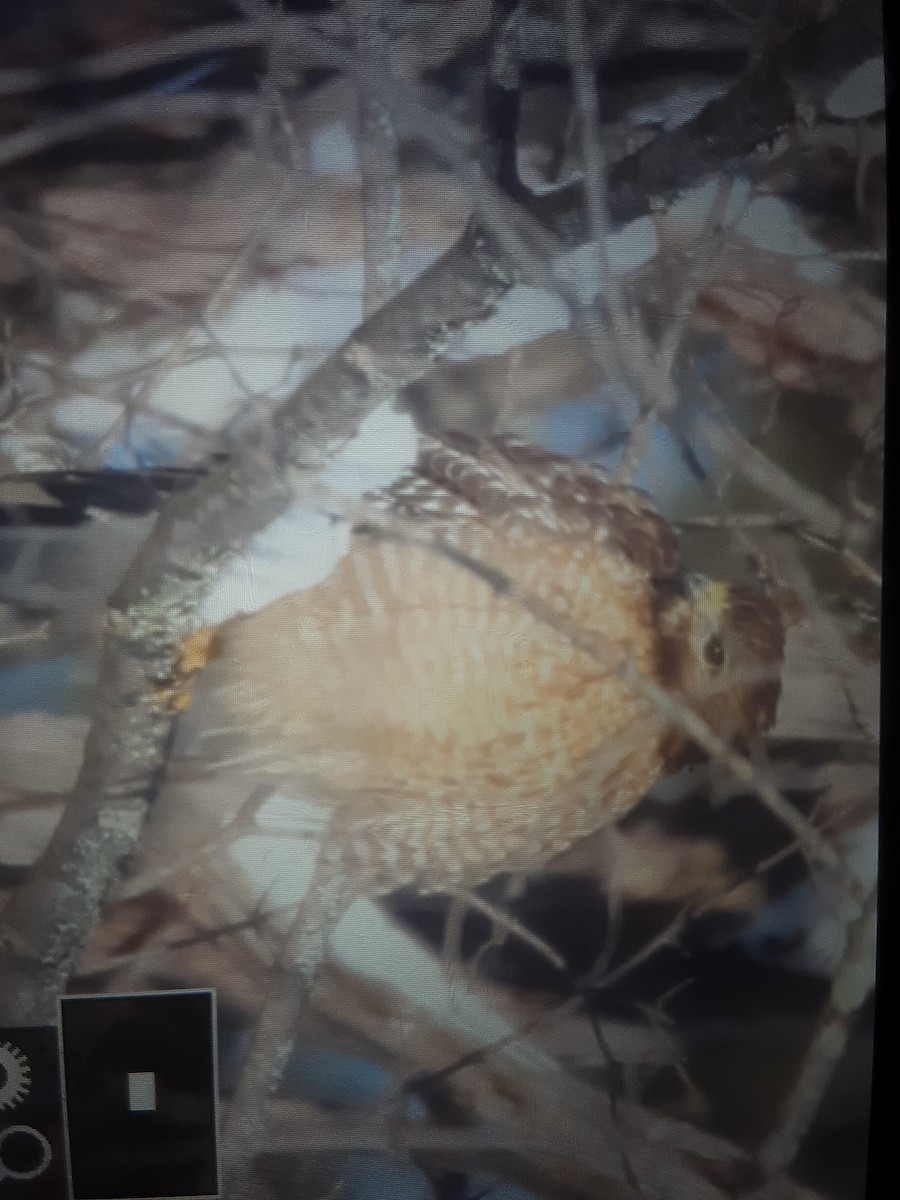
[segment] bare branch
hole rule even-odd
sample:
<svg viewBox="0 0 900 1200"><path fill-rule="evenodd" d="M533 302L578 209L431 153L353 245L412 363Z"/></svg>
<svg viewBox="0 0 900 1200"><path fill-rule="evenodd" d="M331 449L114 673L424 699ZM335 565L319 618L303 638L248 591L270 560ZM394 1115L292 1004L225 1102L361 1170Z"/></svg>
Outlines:
<svg viewBox="0 0 900 1200"><path fill-rule="evenodd" d="M52 1020L57 995L95 921L98 908L123 858L133 850L162 772L176 714L159 701L159 685L175 677L181 638L191 631L194 609L221 556L237 549L293 498L315 488L316 473L354 432L386 384L396 389L418 377L439 356L454 330L486 313L509 286L494 247L473 231L404 293L373 316L276 412L257 445L246 445L195 490L171 501L109 606L96 713L78 783L53 838L28 879L0 915L0 964L4 985L0 990L0 1011L12 1020Z"/></svg>
<svg viewBox="0 0 900 1200"><path fill-rule="evenodd" d="M874 889L866 898L859 916L849 925L846 951L832 981L829 999L819 1019L793 1088L759 1153L759 1161L767 1177L774 1176L789 1167L817 1112L828 1083L845 1048L856 1015L873 986L875 966L877 893Z"/></svg>
<svg viewBox="0 0 900 1200"><path fill-rule="evenodd" d="M672 201L678 194L706 178L730 168L793 123L799 89L818 94L838 74L883 51L881 5L875 0L841 4L829 20L807 24L768 52L720 99L712 101L694 118L672 130L663 132L642 148L615 163L609 173L608 201L611 220L616 227L651 211L655 204ZM531 210L569 244L581 244L588 235L588 218L583 206L580 184L535 199Z"/></svg>
<svg viewBox="0 0 900 1200"><path fill-rule="evenodd" d="M400 221L399 146L396 124L383 103L372 95L371 79L390 71L388 24L391 20L390 7L382 0L356 0L348 7L353 16L358 51L368 63L369 85L361 90L359 100L360 122L359 145L363 192L364 258L365 279L363 309L367 315L396 293L400 285L402 266L402 247Z"/></svg>
<svg viewBox="0 0 900 1200"><path fill-rule="evenodd" d="M798 481L749 442L724 415L718 402L709 389L703 388L713 403L714 411L697 409L689 415L689 433L721 460L781 505L803 520L810 530L838 545L845 544L856 549L863 549L870 545L873 535L871 526L845 515L826 499Z"/></svg>
<svg viewBox="0 0 900 1200"><path fill-rule="evenodd" d="M777 788L759 774L750 760L736 752L680 699L637 670L633 662L611 656L608 648L594 635L589 635L538 597L524 591L507 575L492 564L480 562L452 545L410 532L404 522L386 520L382 513L375 513L369 518L378 535L414 544L451 560L484 581L499 594L509 598L536 619L566 638L573 646L601 662L605 670L615 673L632 689L652 702L662 721L679 729L755 793L772 814L793 832L802 850L812 861L821 863L840 877L851 893L857 890L835 850L800 812L786 801Z"/></svg>
<svg viewBox="0 0 900 1200"><path fill-rule="evenodd" d="M627 313L624 294L619 279L611 268L607 248L607 240L612 229L607 197L607 170L599 119L599 108L594 73L588 55L585 26L584 0L566 0L566 24L569 54L579 116L580 142L585 175L585 192L592 247L596 260L595 272L597 289L609 311L617 352L621 355L629 338L637 336L643 344L645 337L635 318ZM625 4L618 7L615 15L621 20L628 16Z"/></svg>
<svg viewBox="0 0 900 1200"><path fill-rule="evenodd" d="M252 95L225 92L207 93L198 92L171 96L149 95L130 96L105 103L84 111L46 121L0 139L0 167L45 150L101 132L115 126L170 118L193 117L212 120L229 117L245 121L252 116L257 106L257 99Z"/></svg>

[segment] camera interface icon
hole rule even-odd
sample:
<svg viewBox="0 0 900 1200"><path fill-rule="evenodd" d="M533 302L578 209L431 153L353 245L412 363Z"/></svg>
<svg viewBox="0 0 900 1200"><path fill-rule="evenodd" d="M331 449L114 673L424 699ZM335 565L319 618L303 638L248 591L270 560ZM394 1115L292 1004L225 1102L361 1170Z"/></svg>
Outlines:
<svg viewBox="0 0 900 1200"><path fill-rule="evenodd" d="M57 1026L0 1028L0 1197L13 1196L31 1200L67 1200L68 1195L58 1033Z"/></svg>
<svg viewBox="0 0 900 1200"><path fill-rule="evenodd" d="M5 1177L23 1181L34 1179L45 1171L52 1160L52 1151L49 1141L39 1130L27 1125L13 1125L0 1130L0 1183Z"/></svg>

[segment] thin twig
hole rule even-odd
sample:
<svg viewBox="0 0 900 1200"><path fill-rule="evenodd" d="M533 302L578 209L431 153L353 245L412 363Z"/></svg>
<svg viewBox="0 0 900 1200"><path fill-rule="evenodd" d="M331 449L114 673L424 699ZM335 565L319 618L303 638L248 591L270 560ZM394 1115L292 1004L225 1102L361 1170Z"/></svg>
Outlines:
<svg viewBox="0 0 900 1200"><path fill-rule="evenodd" d="M329 934L352 898L352 884L343 876L336 859L321 864L282 943L278 958L266 982L264 1003L243 1063L240 1079L231 1104L223 1139L223 1164L226 1200L244 1200L249 1193L252 1170L268 1126L270 1105L293 1047L296 1028L301 1014L309 999L324 957Z"/></svg>
<svg viewBox="0 0 900 1200"><path fill-rule="evenodd" d="M629 339L639 336L642 344L646 339L633 314L629 314L620 280L612 269L607 250L607 243L612 227L607 200L607 170L600 126L598 96L591 62L588 54L583 0L566 0L565 20L569 55L579 120L580 147L584 168L584 182L592 249L595 256L595 284L608 312L615 337L613 344L618 353L622 354ZM626 5L618 5L618 12L626 14Z"/></svg>
<svg viewBox="0 0 900 1200"><path fill-rule="evenodd" d="M640 674L632 660L622 661L617 652L613 658L595 635L587 633L539 598L520 589L512 578L491 564L481 562L452 545L433 538L418 536L409 530L408 523L387 518L379 511L370 514L367 522L378 535L412 544L449 559L484 581L498 594L507 598L566 639L573 646L603 664L604 669L620 678L630 689L649 700L663 721L679 729L755 793L763 803L794 835L806 856L838 874L851 892L858 890L848 878L839 855L801 813L786 801L778 790L758 773L749 759L739 754L683 701L646 676ZM365 514L367 506L348 506L347 512Z"/></svg>
<svg viewBox="0 0 900 1200"><path fill-rule="evenodd" d="M608 988L630 973L662 947L668 945L676 945L678 936L686 927L691 911L690 906L684 906L667 926L650 939L625 961L612 969L606 969L603 962L598 959L587 974L587 982L590 987L599 989Z"/></svg>
<svg viewBox="0 0 900 1200"><path fill-rule="evenodd" d="M250 120L257 107L255 95L224 92L187 93L179 95L140 94L103 103L85 111L45 121L0 139L0 168L18 160L63 144L98 134L115 126L186 117L214 120L228 117L244 121Z"/></svg>
<svg viewBox="0 0 900 1200"><path fill-rule="evenodd" d="M262 23L232 21L189 29L160 39L124 46L72 61L62 69L52 70L29 68L0 70L0 96L45 88L61 83L111 79L162 64L217 51L264 45L274 36L272 19ZM303 30L307 23L305 19L294 16L282 19Z"/></svg>
<svg viewBox="0 0 900 1200"><path fill-rule="evenodd" d="M677 398L673 373L700 291L719 255L724 237L723 222L736 185L724 175L719 175L714 197L682 282L671 320L656 351L647 358L646 365L640 373L645 383L643 394L645 411L630 431L625 452L614 474L615 481L632 482L640 464L646 454L651 436L662 414L670 413Z"/></svg>
<svg viewBox="0 0 900 1200"><path fill-rule="evenodd" d="M690 258L673 311L673 316L664 334L657 354L656 365L661 375L667 378L671 375L689 323L695 309L698 297L721 251L725 233L725 217L738 187L737 181L721 174L717 179L714 196L699 237L692 247ZM732 218L732 223L740 218L737 212Z"/></svg>
<svg viewBox="0 0 900 1200"><path fill-rule="evenodd" d="M440 356L456 329L488 313L511 285L494 245L472 230L403 293L376 313L272 414L271 423L255 440L247 437L230 458L195 489L166 503L152 534L110 602L97 691L97 707L78 782L46 850L0 915L0 1021L53 1020L57 998L94 924L101 903L124 858L133 851L162 774L176 714L159 700L159 682L175 677L183 637L192 631L196 608L222 557L239 549L293 500L318 491L318 473L347 441L377 402L377 389L385 384L398 388L418 378Z"/></svg>
<svg viewBox="0 0 900 1200"><path fill-rule="evenodd" d="M717 399L709 388L702 384L701 389L711 401L710 409L692 411L689 418L689 433L715 454L718 459L735 469L747 480L771 497L782 507L802 518L809 528L836 544L845 543L858 550L865 549L872 537L872 529L865 523L852 520L821 495L800 482L754 446L725 416Z"/></svg>
<svg viewBox="0 0 900 1200"><path fill-rule="evenodd" d="M825 1090L846 1047L856 1015L873 986L875 969L877 893L873 889L866 898L859 916L849 925L846 950L832 981L828 1002L820 1016L794 1085L758 1155L758 1160L767 1177L772 1177L790 1166L820 1106Z"/></svg>
<svg viewBox="0 0 900 1200"><path fill-rule="evenodd" d="M383 0L354 0L346 9L352 18L358 53L368 64L368 85L361 88L359 94L359 157L362 180L364 263L363 311L368 315L399 291L402 267L401 197L399 169L399 139L395 120L382 101L372 94L371 79L390 71L389 34L391 7Z"/></svg>
<svg viewBox="0 0 900 1200"><path fill-rule="evenodd" d="M553 966L557 971L566 972L565 960L546 940L540 937L503 909L483 899L476 892L452 890L450 893L459 904L478 912L487 917L504 932L515 937L528 946Z"/></svg>
<svg viewBox="0 0 900 1200"><path fill-rule="evenodd" d="M875 744L878 738L877 713L873 710L871 716L875 722L874 728L859 713L851 682L859 678L863 664L851 649L838 622L826 609L818 597L812 581L797 556L786 554L784 545L774 550L777 575L796 592L805 607L808 622L819 644L823 657L833 669L838 678L852 719L857 732Z"/></svg>

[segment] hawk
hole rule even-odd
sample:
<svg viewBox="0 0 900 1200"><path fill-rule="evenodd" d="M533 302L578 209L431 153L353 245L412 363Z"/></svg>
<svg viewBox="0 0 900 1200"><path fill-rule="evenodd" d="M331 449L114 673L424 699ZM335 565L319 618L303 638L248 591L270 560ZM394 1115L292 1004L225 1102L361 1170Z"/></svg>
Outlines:
<svg viewBox="0 0 900 1200"><path fill-rule="evenodd" d="M204 746L216 756L220 734L229 766L278 780L283 790L321 803L326 814L321 869L339 868L357 893L375 896L409 884L431 890L473 887L499 871L536 872L578 840L629 811L663 773L678 768L692 752L687 738L639 683L655 685L729 741L743 739L772 725L779 695L784 636L780 610L771 599L745 586L716 583L679 570L674 532L643 491L614 482L582 460L551 454L508 434L482 439L447 433L440 439L422 436L417 463L389 486L367 494L345 555L322 581L208 629L190 650L195 667L211 652L195 711L213 716ZM192 485L195 472L172 469L142 475L72 472L31 476L62 508L18 504L15 515L37 528L62 517L76 522L101 508L140 518L163 494Z"/></svg>
<svg viewBox="0 0 900 1200"><path fill-rule="evenodd" d="M771 600L744 587L708 582L679 570L674 532L642 491L613 481L583 462L550 454L509 435L484 438L423 438L417 463L389 486L365 495L346 552L324 579L215 626L194 712L202 722L210 702L233 765L253 776L271 773L295 809L284 825L297 834L299 875L302 800L312 799L324 813L308 885L286 931L274 911L274 971L232 1104L227 1140L229 1194L246 1195L245 1174L263 1135L266 1100L282 1069L288 1036L317 979L335 923L356 897L374 898L407 885L432 891L470 889L500 871L534 874L580 839L629 811L661 775L682 763L689 742L641 680L653 684L727 740L748 737L767 728L776 716L784 638L780 611ZM141 906L167 872L154 873L153 845L137 881L137 929L123 906L97 947L125 954L194 907L221 910L245 887L224 850L225 820L210 841L181 865L198 872L170 907Z"/></svg>
<svg viewBox="0 0 900 1200"><path fill-rule="evenodd" d="M500 870L534 872L582 837L629 811L662 773L683 763L689 743L635 680L654 682L729 741L768 729L775 717L784 640L781 616L774 602L746 587L711 582L679 571L674 533L645 493L610 480L583 461L550 454L510 435L485 438L424 438L418 462L391 486L370 494L347 553L326 580L217 627L207 681L231 743L237 738L244 761L274 772L328 806L327 859L339 858L355 891L374 896L409 884L432 890L474 886Z"/></svg>

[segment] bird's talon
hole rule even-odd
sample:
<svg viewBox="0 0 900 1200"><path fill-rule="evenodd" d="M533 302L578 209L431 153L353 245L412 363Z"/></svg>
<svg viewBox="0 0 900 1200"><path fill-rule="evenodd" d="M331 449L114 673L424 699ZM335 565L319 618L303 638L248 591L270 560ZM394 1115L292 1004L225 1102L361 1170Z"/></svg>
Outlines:
<svg viewBox="0 0 900 1200"><path fill-rule="evenodd" d="M158 681L154 689L154 696L158 703L175 713L185 712L190 706L193 699L193 678L216 654L216 630L210 627L203 627L183 640L177 661L171 678Z"/></svg>
<svg viewBox="0 0 900 1200"><path fill-rule="evenodd" d="M215 628L204 626L190 635L183 641L176 668L177 677L185 679L190 678L207 665L210 660L216 656L216 648L217 636Z"/></svg>

